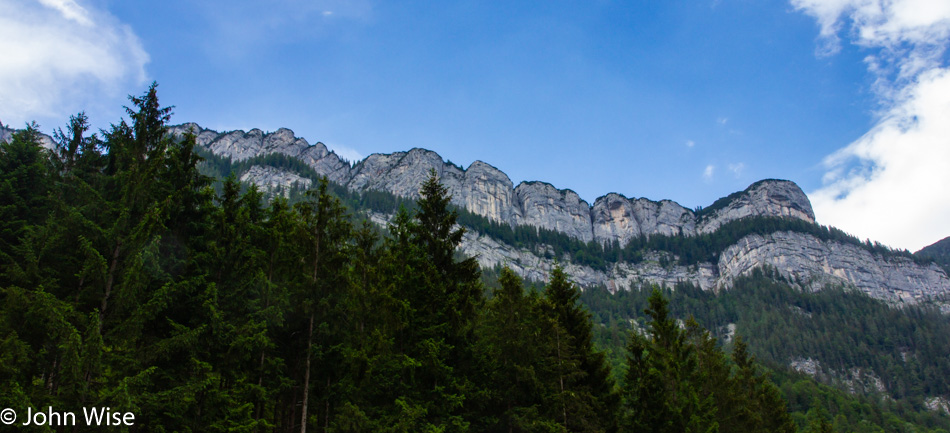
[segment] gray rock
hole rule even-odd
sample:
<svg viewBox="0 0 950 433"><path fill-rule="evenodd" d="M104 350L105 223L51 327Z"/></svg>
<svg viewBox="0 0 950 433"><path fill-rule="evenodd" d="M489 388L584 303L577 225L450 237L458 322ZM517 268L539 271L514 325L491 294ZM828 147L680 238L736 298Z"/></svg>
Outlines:
<svg viewBox="0 0 950 433"><path fill-rule="evenodd" d="M474 213L490 219L496 222L512 224L523 219L521 205L518 197L515 193L512 182L508 176L500 170L482 161L474 161L465 171L461 183L453 192L453 201L460 206Z"/></svg>
<svg viewBox="0 0 950 433"><path fill-rule="evenodd" d="M750 216L778 216L796 218L815 223L815 216L809 200L802 190L793 182L782 180L763 180L753 184L723 207L704 217L698 224L698 233L712 233L725 223Z"/></svg>
<svg viewBox="0 0 950 433"><path fill-rule="evenodd" d="M872 297L894 303L915 303L932 300L950 291L950 279L938 265L921 266L906 258L901 257L889 258L873 255L865 249L854 245L830 241L822 241L808 234L792 232L777 232L767 236L751 235L744 237L721 253L718 265L719 277L717 288L729 288L736 277L749 274L752 270L766 266L773 267L784 277L795 282L810 290L819 290L829 285L836 285L858 289Z"/></svg>
<svg viewBox="0 0 950 433"><path fill-rule="evenodd" d="M313 168L318 173L337 183L344 183L349 177L350 166L319 142L311 146L304 138L296 137L291 130L283 128L271 133L265 133L257 128L247 132L235 131L221 133L203 128L193 122L169 127L169 133L173 136L180 137L189 132L195 134L197 144L207 149L216 155L229 158L233 161L241 161L254 157L276 153L285 155L299 159Z"/></svg>
<svg viewBox="0 0 950 433"><path fill-rule="evenodd" d="M670 200L629 199L615 192L596 199L592 207L571 190L561 190L542 182L524 182L513 188L509 177L491 165L476 160L466 170L445 161L437 153L420 148L389 154L373 154L351 167L321 144L311 145L285 128L269 134L258 130L217 133L190 123L170 128L174 135L193 129L198 143L215 153L238 160L277 152L301 159L319 173L353 190L377 189L410 198L419 197L419 187L433 169L452 196L453 203L492 220L512 225L528 225L558 231L580 240L624 244L639 236L670 235L693 235L713 232L728 222L752 216L780 216L815 222L814 212L805 193L793 181L763 180L714 204L699 215ZM651 284L673 286L679 282L688 282L707 290L729 289L737 277L764 266L774 267L785 277L810 290L818 290L830 284L851 287L892 303L941 302L938 298L950 292L948 276L936 265L920 266L904 258L884 259L854 245L822 241L802 233L780 232L767 236L749 235L724 251L717 262L686 267L667 264L671 261L659 259L668 253L647 252L642 263L618 263L603 271L570 263L570 257L559 258L569 275L582 286L604 285L613 290L648 288ZM483 266L507 265L526 278L543 282L554 265L549 252L518 249L477 233L468 233L461 248L464 254L476 256ZM261 169L245 174L245 179L264 185L284 185L298 180L289 174Z"/></svg>
<svg viewBox="0 0 950 433"><path fill-rule="evenodd" d="M313 182L310 179L302 177L294 173L272 167L268 167L255 165L241 175L240 180L247 183L253 183L266 190L272 191L277 190L281 192L285 197L289 196L290 189L295 186L303 188L309 188Z"/></svg>
<svg viewBox="0 0 950 433"><path fill-rule="evenodd" d="M360 190L373 189L391 192L396 195L413 199L418 198L420 185L428 178L430 170L434 170L442 183L454 197L460 188L464 174L461 169L453 165L445 163L439 155L429 150L415 148L407 152L398 152L391 154L373 154L354 166L352 176L346 185L349 189Z"/></svg>
<svg viewBox="0 0 950 433"><path fill-rule="evenodd" d="M8 127L0 123L0 142L9 143L12 139L17 130ZM39 134L39 141L41 146L46 149L51 150L55 150L55 142L52 137L41 132Z"/></svg>
<svg viewBox="0 0 950 433"><path fill-rule="evenodd" d="M523 182L515 188L515 192L522 206L522 220L516 223L538 227L561 232L585 242L593 239L590 208L589 204L581 199L574 191L556 189L553 185L543 182Z"/></svg>

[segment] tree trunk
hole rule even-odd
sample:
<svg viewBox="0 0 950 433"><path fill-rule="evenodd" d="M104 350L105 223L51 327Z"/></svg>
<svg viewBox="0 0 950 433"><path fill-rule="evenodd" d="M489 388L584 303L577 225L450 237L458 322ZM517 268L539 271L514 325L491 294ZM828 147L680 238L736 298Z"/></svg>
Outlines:
<svg viewBox="0 0 950 433"><path fill-rule="evenodd" d="M329 422L330 397L330 393L329 391L331 383L329 375L327 378L327 382L326 386L327 394L325 407L324 426L323 432L328 432Z"/></svg>
<svg viewBox="0 0 950 433"><path fill-rule="evenodd" d="M99 315L99 330L101 331L103 326L104 318L108 304L108 300L110 296L113 287L120 249L122 242L117 240L111 261L107 280L105 288L105 292L102 300Z"/></svg>
<svg viewBox="0 0 950 433"><path fill-rule="evenodd" d="M560 339L560 329L556 329L555 333L556 337L557 358L558 362L558 369L560 385L560 393L562 405L563 420L563 424L566 430L567 426L567 416L565 396L564 377L562 362Z"/></svg>
<svg viewBox="0 0 950 433"><path fill-rule="evenodd" d="M305 367L305 374L303 386L303 393L301 423L301 428L300 433L306 433L308 408L311 362L312 341L314 314L311 313L309 322L308 341L308 346Z"/></svg>

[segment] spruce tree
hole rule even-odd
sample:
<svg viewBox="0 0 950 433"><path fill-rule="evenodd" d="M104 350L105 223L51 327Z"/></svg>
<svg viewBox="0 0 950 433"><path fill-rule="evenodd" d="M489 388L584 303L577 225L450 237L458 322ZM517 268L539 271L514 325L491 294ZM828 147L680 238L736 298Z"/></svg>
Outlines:
<svg viewBox="0 0 950 433"><path fill-rule="evenodd" d="M619 400L603 353L594 349L590 315L578 302L579 291L575 285L569 282L562 268L557 265L553 270L544 294L553 328L553 354L556 368L557 418L568 431L579 432L612 431L616 429L616 411Z"/></svg>
<svg viewBox="0 0 950 433"><path fill-rule="evenodd" d="M306 433L312 414L320 431L324 431L328 428L334 403L334 387L339 379L340 354L338 350L341 336L335 326L340 322L343 292L347 285L346 272L350 261L348 246L352 228L340 200L328 194L326 178L320 181L316 190L308 191L306 200L297 204L296 208L302 219L302 247L305 276L302 281L297 295L306 325L302 333L305 337L303 375L301 382L301 433ZM316 394L311 391L312 387L318 388Z"/></svg>
<svg viewBox="0 0 950 433"><path fill-rule="evenodd" d="M644 431L663 432L696 432L709 433L718 431L715 403L710 396L702 394L701 385L702 377L694 347L688 343L686 334L669 315L667 301L656 288L649 300L649 306L645 311L651 320L647 336L632 332L628 346L628 367L623 386L623 408L620 430L630 432Z"/></svg>
<svg viewBox="0 0 950 433"><path fill-rule="evenodd" d="M499 281L501 288L493 290L493 296L487 303L480 330L479 351L483 365L487 369L486 380L488 390L483 414L478 417L479 425L486 431L511 432L555 431L562 427L557 421L545 417L545 378L553 376L546 359L549 340L541 332L543 319L539 305L542 301L534 294L526 295L520 278L510 268L506 267L501 270Z"/></svg>

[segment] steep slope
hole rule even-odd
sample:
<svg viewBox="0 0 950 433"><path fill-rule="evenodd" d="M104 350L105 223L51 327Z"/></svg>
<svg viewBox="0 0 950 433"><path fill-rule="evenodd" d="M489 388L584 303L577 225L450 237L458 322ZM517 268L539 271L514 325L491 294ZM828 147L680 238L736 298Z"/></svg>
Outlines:
<svg viewBox="0 0 950 433"><path fill-rule="evenodd" d="M464 168L448 163L437 153L419 148L388 154L373 154L351 166L321 143L310 144L286 128L268 134L258 130L218 133L191 123L170 128L173 134L195 133L199 145L217 155L237 162L277 152L301 160L316 172L353 191L377 190L412 199L418 197L418 187L433 169L453 196L453 203L491 221L513 227L528 226L555 231L582 242L621 246L650 237L695 238L716 234L732 222L757 217L781 217L812 224L816 221L810 202L802 190L792 181L770 179L759 181L696 212L669 200L630 199L616 192L597 198L591 206L573 191L542 182L523 182L515 186L505 172L479 160ZM581 285L604 285L612 291L644 287L651 284L672 286L685 281L707 290L728 289L737 278L765 266L776 269L785 278L802 288L817 290L829 285L850 287L891 303L916 303L945 297L950 291L950 279L940 266L919 264L908 258L869 249L860 244L820 238L806 233L779 231L772 233L737 236L710 261L685 264L678 263L678 251L643 251L642 260L618 262L599 268L572 263L572 256L553 257L541 250L515 247L479 233L467 234L462 252L477 257L482 266L508 265L529 279L543 280L558 259L566 265L568 273ZM302 184L299 175L273 168L255 168L241 178L264 185L286 187L295 182ZM374 220L385 221L387 215L374 215Z"/></svg>
<svg viewBox="0 0 950 433"><path fill-rule="evenodd" d="M950 236L923 248L914 254L917 257L934 261L946 269L950 269Z"/></svg>
<svg viewBox="0 0 950 433"><path fill-rule="evenodd" d="M494 221L511 225L526 225L558 231L585 242L593 240L604 244L616 242L623 246L633 237L659 235L692 235L712 232L725 223L748 216L785 216L814 222L814 215L807 197L793 182L778 180L763 180L714 204L698 214L670 200L655 202L644 198L630 199L615 193L597 198L592 206L570 189L559 189L546 182L523 182L515 187L505 173L485 162L475 161L466 169L446 162L435 152L418 148L390 154L373 154L351 166L321 143L311 145L288 129L282 128L275 132L265 133L258 129L220 133L189 123L169 128L172 134L180 136L190 130L196 135L197 143L217 155L239 161L272 153L280 153L299 159L330 180L357 191L372 190L386 191L402 197L414 198L418 196L418 186L433 169L452 195L454 204Z"/></svg>

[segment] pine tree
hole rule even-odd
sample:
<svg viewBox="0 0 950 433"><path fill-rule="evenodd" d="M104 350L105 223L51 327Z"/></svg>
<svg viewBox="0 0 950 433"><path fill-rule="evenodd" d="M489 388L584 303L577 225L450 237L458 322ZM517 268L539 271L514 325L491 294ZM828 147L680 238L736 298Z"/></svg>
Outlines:
<svg viewBox="0 0 950 433"><path fill-rule="evenodd" d="M352 229L341 202L327 192L327 180L322 178L316 190L308 191L306 200L297 204L296 208L302 219L306 277L302 283L299 299L306 322L305 335L301 409L301 433L305 433L310 422L311 410L310 401L312 384L320 387L317 396L321 397L321 409L315 413L320 430L326 430L329 424L333 402L333 386L339 379L339 369L340 355L337 348L340 343L340 335L334 327L340 322L343 290L347 286L346 273L349 263L348 242L351 236ZM314 370L314 363L322 368Z"/></svg>
<svg viewBox="0 0 950 433"><path fill-rule="evenodd" d="M487 302L480 332L479 353L487 370L485 382L489 385L486 406L478 420L481 427L486 431L510 432L555 431L561 427L557 421L545 417L544 398L545 393L544 378L553 376L545 359L549 341L542 333L541 300L534 294L526 295L520 278L510 269L506 267L501 270L499 281L501 287L494 290L491 300Z"/></svg>
<svg viewBox="0 0 950 433"><path fill-rule="evenodd" d="M603 352L595 351L589 313L578 302L579 292L576 286L568 281L561 267L557 265L552 271L550 280L544 293L547 304L554 338L552 350L556 364L557 373L556 382L558 419L568 431L584 432L591 431L614 431L616 427L615 413L619 400Z"/></svg>
<svg viewBox="0 0 950 433"><path fill-rule="evenodd" d="M628 346L628 368L623 387L623 410L621 424L621 431L688 432L702 432L706 433L718 431L718 425L715 420L716 408L710 396L702 394L700 387L701 375L694 347L688 344L686 333L669 314L666 300L656 288L649 300L649 307L645 311L651 320L647 336L632 332Z"/></svg>

